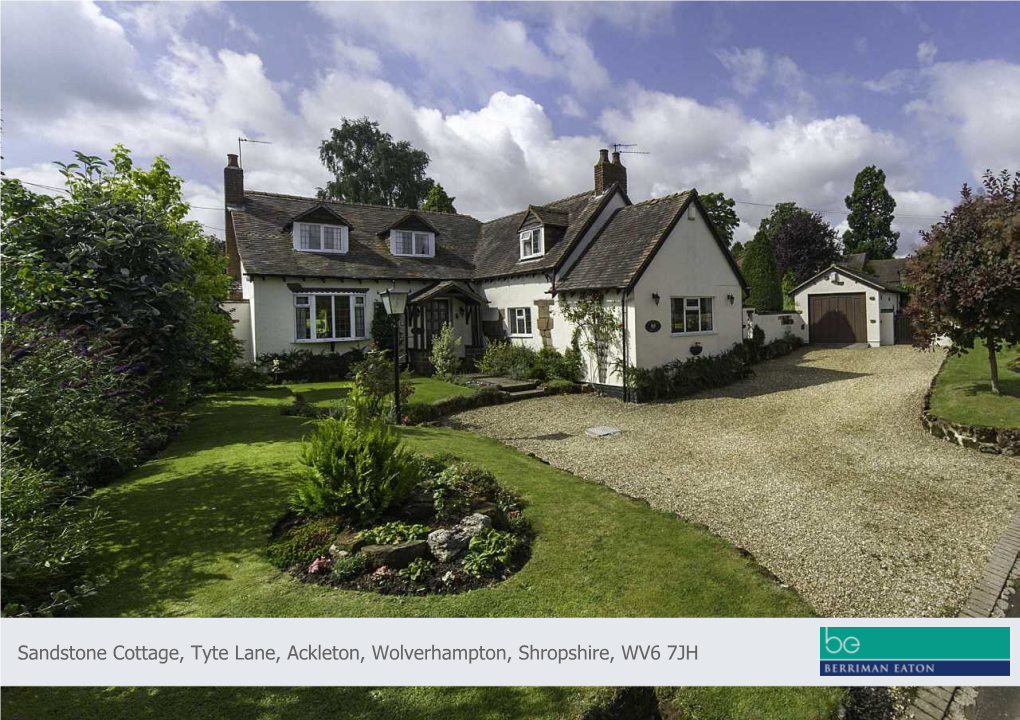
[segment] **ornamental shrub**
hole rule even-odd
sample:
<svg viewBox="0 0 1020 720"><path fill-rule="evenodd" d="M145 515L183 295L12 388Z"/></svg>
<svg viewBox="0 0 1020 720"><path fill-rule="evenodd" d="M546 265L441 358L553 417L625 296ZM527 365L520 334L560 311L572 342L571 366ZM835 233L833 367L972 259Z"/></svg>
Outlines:
<svg viewBox="0 0 1020 720"><path fill-rule="evenodd" d="M477 364L478 368L481 372L489 375L506 376L517 379L524 379L536 361L537 353L527 346L510 342L492 342L487 346L484 354Z"/></svg>
<svg viewBox="0 0 1020 720"><path fill-rule="evenodd" d="M581 376L583 368L579 351L573 349L569 350L565 356L554 349L545 347L536 353L525 376L529 379L539 380L544 382L555 379L574 380Z"/></svg>
<svg viewBox="0 0 1020 720"><path fill-rule="evenodd" d="M344 516L363 526L375 521L390 508L404 502L419 478L418 465L403 447L396 432L379 415L372 412L369 399L358 385L348 395L347 411L342 419L331 418L320 422L302 452L300 460L305 469L291 502L294 510L303 515L320 516Z"/></svg>
<svg viewBox="0 0 1020 720"><path fill-rule="evenodd" d="M757 236L746 246L741 267L742 272L751 288L747 303L759 311L777 311L783 309L783 300L781 279L777 262L769 238L760 231Z"/></svg>
<svg viewBox="0 0 1020 720"><path fill-rule="evenodd" d="M438 335L433 337L433 348L430 359L435 371L436 377L443 380L451 380L456 374L460 365L460 358L457 353L461 343L461 339L455 335L451 324L445 322Z"/></svg>
<svg viewBox="0 0 1020 720"><path fill-rule="evenodd" d="M352 366L354 377L354 387L359 390L364 400L366 410L374 415L380 415L385 411L388 398L392 398L394 390L394 364L380 352L371 352L361 361ZM414 386L407 378L401 377L400 384L401 405L406 409L410 397L414 391Z"/></svg>
<svg viewBox="0 0 1020 720"><path fill-rule="evenodd" d="M342 555L334 559L331 571L332 579L342 581L350 580L364 573L368 568L367 560L364 555L358 553L354 554Z"/></svg>
<svg viewBox="0 0 1020 720"><path fill-rule="evenodd" d="M394 521L358 532L358 537L370 545L388 545L426 539L431 531L429 526L418 524L410 524L399 521Z"/></svg>
<svg viewBox="0 0 1020 720"><path fill-rule="evenodd" d="M306 566L316 558L329 555L329 549L337 535L337 523L335 518L315 518L290 529L279 538L271 542L266 550L266 554L271 563L284 570L297 564Z"/></svg>
<svg viewBox="0 0 1020 720"><path fill-rule="evenodd" d="M353 373L354 366L365 359L365 353L357 348L341 354L328 352L316 353L306 349L292 351L260 354L256 361L256 367L279 383L306 382L322 382L348 379Z"/></svg>
<svg viewBox="0 0 1020 720"><path fill-rule="evenodd" d="M490 529L487 533L471 539L464 557L463 564L465 572L476 577L494 577L509 569L522 547L520 538L512 534Z"/></svg>

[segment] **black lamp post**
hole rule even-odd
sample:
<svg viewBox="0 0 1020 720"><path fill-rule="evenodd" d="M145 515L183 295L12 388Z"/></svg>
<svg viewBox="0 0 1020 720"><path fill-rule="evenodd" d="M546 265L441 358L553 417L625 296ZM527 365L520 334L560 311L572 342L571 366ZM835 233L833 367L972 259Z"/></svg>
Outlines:
<svg viewBox="0 0 1020 720"><path fill-rule="evenodd" d="M404 314L407 300L408 292L391 288L380 293L386 312L394 318L393 345L394 378L395 386L394 390L395 418L397 424L401 424L400 389L399 348L399 329L400 319Z"/></svg>

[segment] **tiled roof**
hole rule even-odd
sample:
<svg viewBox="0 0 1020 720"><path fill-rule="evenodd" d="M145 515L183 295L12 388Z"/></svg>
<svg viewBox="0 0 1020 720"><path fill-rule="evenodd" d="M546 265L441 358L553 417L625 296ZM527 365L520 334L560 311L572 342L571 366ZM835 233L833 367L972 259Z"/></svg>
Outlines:
<svg viewBox="0 0 1020 720"><path fill-rule="evenodd" d="M691 193L683 192L627 206L617 210L562 280L557 282L556 291L564 291L628 287L641 271L688 201Z"/></svg>
<svg viewBox="0 0 1020 720"><path fill-rule="evenodd" d="M792 296L805 287L813 284L818 280L834 270L841 272L867 285L879 290L885 290L890 292L903 293L903 289L895 283L885 282L875 275L863 271L844 263L833 264L790 290L788 294Z"/></svg>
<svg viewBox="0 0 1020 720"><path fill-rule="evenodd" d="M864 267L865 271L875 276L883 283L891 283L896 284L902 282L901 274L908 261L908 258L891 258L893 259L873 260L869 260Z"/></svg>
<svg viewBox="0 0 1020 720"><path fill-rule="evenodd" d="M427 279L471 279L474 274L473 262L482 223L472 217L449 213L415 212L435 228L438 233L435 258L396 257L391 254L388 239L377 234L408 216L409 210L381 206L328 202L303 197L246 191L244 209L230 208L237 244L247 274L376 279L418 278ZM323 204L350 222L348 253L341 254L294 251L291 233L283 228L296 217Z"/></svg>
<svg viewBox="0 0 1020 720"><path fill-rule="evenodd" d="M485 223L482 227L482 235L475 261L476 267L476 278L481 279L536 272L555 268L611 196L613 189L598 197L591 191L558 200L537 208L533 208ZM519 229L528 212L536 209L541 213L545 209L547 216L552 210L559 218L565 213L570 220L564 235L550 244L551 234L547 233L545 255L537 259L526 261L520 260Z"/></svg>

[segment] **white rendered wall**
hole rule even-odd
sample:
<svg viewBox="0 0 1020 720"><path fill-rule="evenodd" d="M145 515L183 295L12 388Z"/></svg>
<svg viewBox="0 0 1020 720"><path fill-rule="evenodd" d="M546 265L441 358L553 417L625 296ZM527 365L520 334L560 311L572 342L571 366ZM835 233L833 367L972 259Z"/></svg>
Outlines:
<svg viewBox="0 0 1020 720"><path fill-rule="evenodd" d="M636 355L630 359L631 363L643 368L655 367L677 359L685 360L691 357L690 346L700 341L703 355L711 355L728 350L743 339L742 295L740 283L704 219L692 204L675 226L638 282L632 294L637 318L632 326L635 335ZM671 335L671 300L675 297L713 297L713 330L707 333ZM652 334L644 326L650 320L659 321L661 328ZM653 298L653 292L661 298L657 305ZM694 220L688 219L688 213L693 214Z"/></svg>
<svg viewBox="0 0 1020 720"><path fill-rule="evenodd" d="M836 270L841 284L837 284L832 281L833 272L829 272L814 283L800 290L794 297L796 306L806 320L809 327L811 322L808 299L809 295L865 293L867 342L872 347L881 346L880 307L879 296L883 293L859 282L847 275Z"/></svg>
<svg viewBox="0 0 1020 720"><path fill-rule="evenodd" d="M788 332L801 339L806 344L808 340L808 331L807 320L799 312L791 311L775 314L771 313L765 314L753 313L749 323L747 337L752 337L753 327L756 326L761 328L765 335L765 342L768 343L781 338ZM783 318L793 319L793 324L783 324Z"/></svg>
<svg viewBox="0 0 1020 720"><path fill-rule="evenodd" d="M488 302L488 308L483 311L483 319L491 321L497 320L498 310L502 312L503 327L511 342L528 346L536 350L542 349L542 340L537 326L538 310L535 300L551 300L549 281L541 274L529 275L477 283L479 289ZM510 337L507 312L509 308L521 307L531 308L532 332L530 336L522 337Z"/></svg>
<svg viewBox="0 0 1020 720"><path fill-rule="evenodd" d="M229 314L233 323L233 336L240 341L242 348L241 356L237 361L243 363L250 363L254 361L251 327L251 320L250 303L246 301L226 301L221 304L222 309Z"/></svg>

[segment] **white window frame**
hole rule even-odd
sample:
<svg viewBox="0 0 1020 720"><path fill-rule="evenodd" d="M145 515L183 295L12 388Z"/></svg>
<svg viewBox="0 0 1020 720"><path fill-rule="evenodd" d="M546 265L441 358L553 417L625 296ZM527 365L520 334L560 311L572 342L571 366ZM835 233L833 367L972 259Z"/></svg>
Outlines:
<svg viewBox="0 0 1020 720"><path fill-rule="evenodd" d="M543 257L545 248L544 245L544 227L536 227L521 231L519 235L520 251L520 259L525 260ZM532 251L529 255L525 251L525 242L530 242L532 247Z"/></svg>
<svg viewBox="0 0 1020 720"><path fill-rule="evenodd" d="M508 323L510 331L510 337L533 337L532 313L530 307L515 307L513 308L508 308L507 315ZM519 322L523 326L524 332L519 331Z"/></svg>
<svg viewBox="0 0 1020 720"><path fill-rule="evenodd" d="M708 335L715 334L715 298L711 296L671 296L670 301L670 336L678 337L696 335ZM684 331L680 332L673 329L673 309L674 301L682 301L682 316L684 320ZM696 302L698 309L698 328L693 330L687 329L686 323L688 306L690 302ZM709 308L708 312L711 316L711 327L707 329L702 329L703 320L702 301L709 301Z"/></svg>
<svg viewBox="0 0 1020 720"><path fill-rule="evenodd" d="M300 252L311 252L335 254L347 254L349 244L349 228L344 225L334 224L294 222L292 232L293 245L294 249ZM324 249L325 234L324 227L337 228L340 232L340 248ZM309 247L305 248L301 247L301 238L303 229L307 227L318 234L318 248Z"/></svg>
<svg viewBox="0 0 1020 720"><path fill-rule="evenodd" d="M435 257L435 233L415 230L410 230L392 229L390 232L390 242L391 254L395 256L408 257ZM397 245L398 233L407 233L411 234L412 252L400 252ZM425 252L420 251L424 245Z"/></svg>
<svg viewBox="0 0 1020 720"><path fill-rule="evenodd" d="M366 309L367 303L365 293L299 293L294 295L294 331L296 343L350 341L367 340L369 334ZM349 315L351 336L341 336L337 335L340 324L337 317L336 297L349 297ZM332 337L319 337L317 333L317 310L320 303L328 303L331 311L332 325ZM310 317L310 338L297 338L297 312L299 308L308 310ZM362 334L358 336L357 309L362 309Z"/></svg>

